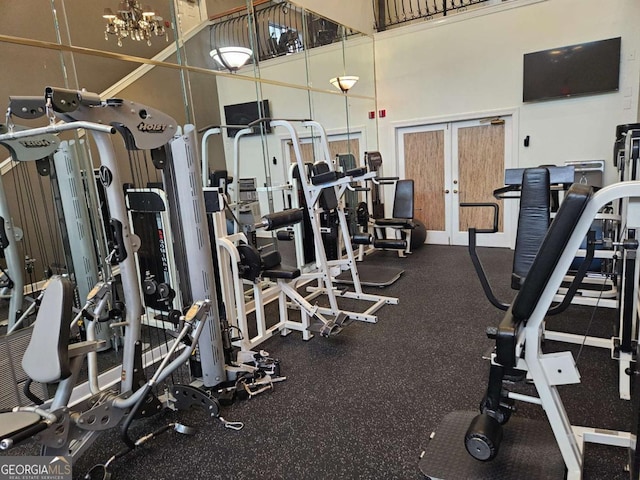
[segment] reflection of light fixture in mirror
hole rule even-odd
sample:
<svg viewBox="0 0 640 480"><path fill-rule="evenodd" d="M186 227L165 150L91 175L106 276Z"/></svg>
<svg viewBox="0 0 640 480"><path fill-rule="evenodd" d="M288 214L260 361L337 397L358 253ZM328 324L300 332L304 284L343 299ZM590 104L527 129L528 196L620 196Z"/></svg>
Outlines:
<svg viewBox="0 0 640 480"><path fill-rule="evenodd" d="M105 29L105 40L108 40L109 35L116 35L118 46L122 46L122 39L128 37L137 41L146 40L147 45L151 46L151 36L165 36L166 41L168 41L168 35L166 29L171 27L168 22L164 22L162 17L158 16L150 6L146 5L143 8L137 0L121 0L116 14L109 8L105 8L102 16L107 22Z"/></svg>
<svg viewBox="0 0 640 480"><path fill-rule="evenodd" d="M253 53L251 49L243 47L229 46L227 47L218 47L210 51L210 56L222 66L232 72L234 72L247 63Z"/></svg>
<svg viewBox="0 0 640 480"><path fill-rule="evenodd" d="M337 77L330 79L330 83L344 93L347 93L356 83L360 78L357 76L340 76L342 77Z"/></svg>

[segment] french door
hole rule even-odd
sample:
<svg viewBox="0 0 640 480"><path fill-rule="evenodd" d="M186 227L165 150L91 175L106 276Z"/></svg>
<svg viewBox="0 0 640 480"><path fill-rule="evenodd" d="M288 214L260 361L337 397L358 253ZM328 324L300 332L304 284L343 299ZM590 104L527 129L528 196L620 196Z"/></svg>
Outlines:
<svg viewBox="0 0 640 480"><path fill-rule="evenodd" d="M504 170L511 166L511 115L484 119L397 128L397 139L400 174L407 178L413 178L415 185L415 217L424 222L427 228L427 242L438 244L466 245L468 241L468 228L488 229L493 226L494 210L489 207L460 207L465 203L495 203L499 204L498 229L497 233L478 235L478 245L506 247L510 245L509 228L505 229L505 223L511 216L511 204L494 199L492 192L504 184Z"/></svg>

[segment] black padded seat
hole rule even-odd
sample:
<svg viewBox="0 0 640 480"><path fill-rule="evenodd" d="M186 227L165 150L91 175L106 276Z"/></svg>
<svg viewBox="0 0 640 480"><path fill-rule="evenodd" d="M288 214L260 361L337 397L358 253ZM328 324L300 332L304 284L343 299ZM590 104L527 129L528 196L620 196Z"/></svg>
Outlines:
<svg viewBox="0 0 640 480"><path fill-rule="evenodd" d="M406 229L413 229L417 225L413 222L414 212L414 181L410 179L396 181L392 218L380 218L375 220L375 226L380 227L392 227Z"/></svg>
<svg viewBox="0 0 640 480"><path fill-rule="evenodd" d="M284 266L280 266L277 268L268 269L262 271L262 276L266 278L275 279L279 279L292 280L299 277L301 275L301 271L297 268Z"/></svg>
<svg viewBox="0 0 640 480"><path fill-rule="evenodd" d="M281 279L286 279L291 280L298 277L302 274L298 268L290 267L281 265L281 256L278 250L274 250L260 255L262 265L262 269L260 274L262 278Z"/></svg>
<svg viewBox="0 0 640 480"><path fill-rule="evenodd" d="M543 241L520 290L499 326L496 333L496 362L506 367L515 367L517 361L516 354L516 343L519 330L526 322L532 314L579 220L593 192L592 187L581 184L573 184L569 190L545 236Z"/></svg>
<svg viewBox="0 0 640 480"><path fill-rule="evenodd" d="M417 225L412 221L407 219L395 218L384 218L376 220L376 226L381 227L392 227L404 229L414 229Z"/></svg>

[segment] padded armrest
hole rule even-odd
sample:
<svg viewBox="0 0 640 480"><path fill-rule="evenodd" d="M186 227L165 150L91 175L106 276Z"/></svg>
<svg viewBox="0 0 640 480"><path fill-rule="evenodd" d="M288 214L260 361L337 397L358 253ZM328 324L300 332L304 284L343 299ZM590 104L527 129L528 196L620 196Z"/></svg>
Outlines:
<svg viewBox="0 0 640 480"><path fill-rule="evenodd" d="M368 172L367 171L366 167L361 167L357 168L351 169L345 172L347 176L352 177L359 177L364 175Z"/></svg>
<svg viewBox="0 0 640 480"><path fill-rule="evenodd" d="M380 219L375 219L375 227L394 227L404 229L413 229L417 226L413 221L409 219L399 218L384 218Z"/></svg>
<svg viewBox="0 0 640 480"><path fill-rule="evenodd" d="M313 185L321 185L329 183L336 180L342 176L336 171L326 171L328 172L320 173L316 174L311 177L311 181Z"/></svg>

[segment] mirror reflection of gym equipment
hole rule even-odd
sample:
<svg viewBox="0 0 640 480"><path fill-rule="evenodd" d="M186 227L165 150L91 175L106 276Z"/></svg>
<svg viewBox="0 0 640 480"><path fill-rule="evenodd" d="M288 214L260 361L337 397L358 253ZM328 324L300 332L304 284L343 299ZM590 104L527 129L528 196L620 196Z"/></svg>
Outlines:
<svg viewBox="0 0 640 480"><path fill-rule="evenodd" d="M0 128L0 300L0 463L68 465L70 478L467 478L640 479L637 445L639 406L637 363L639 264L637 260L640 73L637 1L624 0L604 10L597 0L510 0L319 2L308 0L180 0L80 2L53 0L35 9L31 2L4 2L0 55L4 68L0 99L7 112Z"/></svg>

